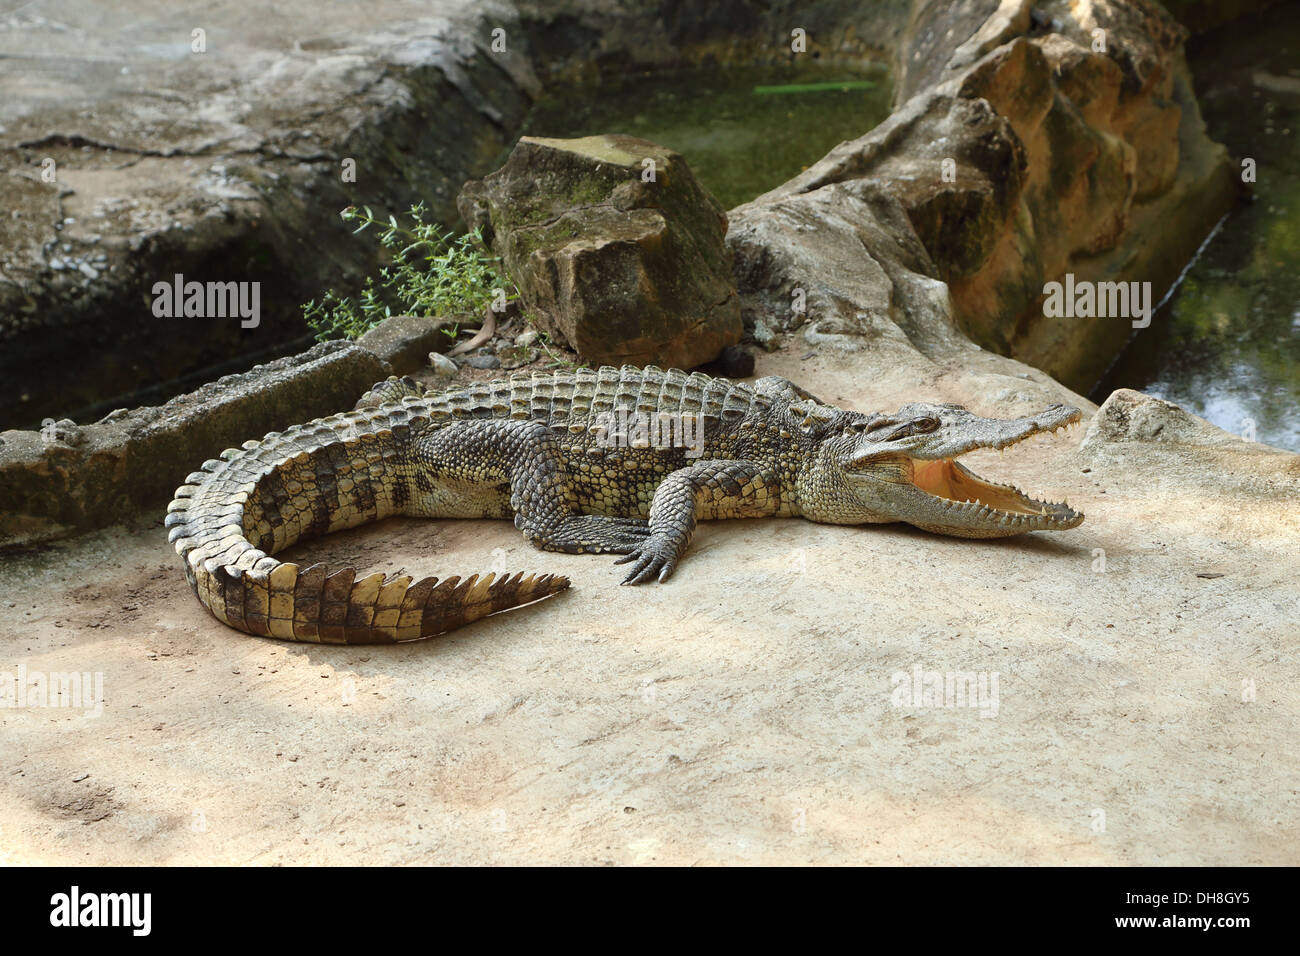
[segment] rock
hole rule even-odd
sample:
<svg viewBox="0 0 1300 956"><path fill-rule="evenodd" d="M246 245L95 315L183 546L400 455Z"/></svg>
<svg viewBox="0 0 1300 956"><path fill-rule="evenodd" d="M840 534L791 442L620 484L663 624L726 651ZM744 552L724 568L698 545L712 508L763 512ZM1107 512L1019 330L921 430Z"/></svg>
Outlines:
<svg viewBox="0 0 1300 956"><path fill-rule="evenodd" d="M464 364L472 368L483 370L497 369L502 367L502 362L497 356L489 354L474 354L467 356L464 360Z"/></svg>
<svg viewBox="0 0 1300 956"><path fill-rule="evenodd" d="M920 7L900 52L899 96L907 98L875 131L840 146L793 180L732 212L729 235L748 328L764 317L777 330L799 329L810 344L843 350L868 349L901 333L926 353L968 350L964 339L1035 366L1074 388L1089 388L1128 339L1132 317L1058 318L1044 315L1045 285L1071 274L1079 281L1149 281L1157 301L1236 197L1239 188L1225 150L1206 138L1182 53L1183 30L1156 5L1120 1L1076 6L1059 0L1034 5L1041 26L1031 31L1027 4L998 6L964 0ZM1107 53L1092 51L1096 30L1105 32ZM805 303L804 313L791 308L796 292Z"/></svg>
<svg viewBox="0 0 1300 956"><path fill-rule="evenodd" d="M370 386L390 375L390 368L371 353L349 342L322 343L305 353L261 365L243 374L228 376L159 406L139 408L82 427L66 421L52 422L41 431L4 431L0 454L0 547L30 544L123 521L141 508L163 508L169 495L200 463L244 442L310 419L351 408Z"/></svg>
<svg viewBox="0 0 1300 956"><path fill-rule="evenodd" d="M496 355L502 368L506 370L513 370L537 361L540 354L538 349L525 346L512 345L498 349Z"/></svg>
<svg viewBox="0 0 1300 956"><path fill-rule="evenodd" d="M458 373L459 369L455 362L440 352L431 352L428 356L428 361L435 374L441 377L453 377Z"/></svg>
<svg viewBox="0 0 1300 956"><path fill-rule="evenodd" d="M1134 442L1228 448L1238 451L1264 450L1277 452L1269 446L1246 440L1217 427L1170 402L1131 389L1120 389L1113 392L1102 405L1090 423L1081 448L1088 455L1100 453L1103 445Z"/></svg>
<svg viewBox="0 0 1300 956"><path fill-rule="evenodd" d="M440 4L436 16L419 9L379 21L359 9L336 11L322 21L308 0L287 0L281 15L319 29L310 41L268 37L265 18L251 11L230 13L203 55L190 50L191 29L153 0L144 0L146 28L126 9L108 11L92 43L74 42L61 24L24 15L0 33L0 57L37 49L63 63L57 81L33 85L12 72L0 74L6 122L0 140L0 208L8 212L0 246L7 281L0 283L0 427L27 425L253 352L308 336L299 307L332 287L346 294L379 265L371 237L356 237L337 212L353 204L399 214L417 199L425 201L437 221L455 222L455 194L468 177L485 173L510 144L539 87L516 14L459 0ZM260 282L260 324L251 334L230 318L160 318L150 310L153 285L179 273L198 281ZM74 20L97 15L93 0L72 0L65 13ZM491 30L504 22L512 40L504 51L490 52ZM61 370L59 389L39 387L53 368ZM49 241L57 236L59 254L46 270ZM57 179L41 178L47 159Z"/></svg>
<svg viewBox="0 0 1300 956"><path fill-rule="evenodd" d="M773 351L777 346L777 334L766 318L759 316L755 318L750 334L755 342L767 351Z"/></svg>
<svg viewBox="0 0 1300 956"><path fill-rule="evenodd" d="M539 333L535 330L529 329L516 337L514 341L517 346L525 347L533 345L539 339Z"/></svg>
<svg viewBox="0 0 1300 956"><path fill-rule="evenodd" d="M455 326L456 317L432 317L403 315L388 318L359 338L357 344L373 353L391 366L395 374L404 375L425 365L426 356L432 351L437 352L445 350L453 341L444 330Z"/></svg>
<svg viewBox="0 0 1300 956"><path fill-rule="evenodd" d="M1153 497L1167 504L1158 507L1143 500L1143 512L1160 516L1161 525L1175 513L1191 527L1192 534L1204 533L1200 524L1207 513L1220 509L1221 516L1234 514L1236 530L1218 532L1226 546L1224 560L1253 546L1270 525L1294 535L1297 529L1296 501L1300 499L1300 455L1229 433L1166 401L1133 390L1121 389L1112 393L1092 418L1078 451L1092 478L1131 485L1133 498ZM1289 573L1292 580L1300 580L1295 572L1293 548ZM1107 494L1107 508L1123 507ZM1151 528L1151 517L1144 518L1143 525ZM1269 515L1280 508L1282 517Z"/></svg>
<svg viewBox="0 0 1300 956"><path fill-rule="evenodd" d="M81 445L84 441L84 436L76 423L69 419L64 419L57 421L51 418L47 418L42 421L40 431L42 439L49 445L60 444L70 446Z"/></svg>
<svg viewBox="0 0 1300 956"><path fill-rule="evenodd" d="M479 227L517 285L525 305L542 329L565 340L582 358L594 364L651 364L689 369L715 358L723 348L739 341L743 328L725 241L726 217L718 203L700 187L679 154L647 141L619 134L568 140L523 137L502 168L481 181L467 183L457 203L469 226Z"/></svg>

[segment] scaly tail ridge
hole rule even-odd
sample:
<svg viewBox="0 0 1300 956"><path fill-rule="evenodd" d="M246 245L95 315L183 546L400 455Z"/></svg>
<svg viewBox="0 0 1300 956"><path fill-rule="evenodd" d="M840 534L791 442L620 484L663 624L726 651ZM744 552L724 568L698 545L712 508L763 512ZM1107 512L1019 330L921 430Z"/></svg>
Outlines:
<svg viewBox="0 0 1300 956"><path fill-rule="evenodd" d="M218 619L249 634L295 641L340 644L368 644L405 642L442 634L491 614L528 604L569 588L568 578L555 575L474 575L466 579L428 577L415 581L407 575L388 578L381 572L358 578L353 567L332 571L321 563L301 570L297 564L276 562L270 570L242 571L222 565L214 575L202 570L196 590L201 600Z"/></svg>
<svg viewBox="0 0 1300 956"><path fill-rule="evenodd" d="M380 409L356 410L269 435L204 463L177 491L166 518L170 541L185 562L186 575L200 600L219 620L246 633L294 641L347 644L395 643L435 636L497 612L525 605L569 588L569 579L555 574L420 578L374 574L358 578L354 567L332 569L317 563L304 569L268 555L304 538L402 513L402 504L411 497L413 479L403 444L409 424L429 415L428 407L416 400Z"/></svg>

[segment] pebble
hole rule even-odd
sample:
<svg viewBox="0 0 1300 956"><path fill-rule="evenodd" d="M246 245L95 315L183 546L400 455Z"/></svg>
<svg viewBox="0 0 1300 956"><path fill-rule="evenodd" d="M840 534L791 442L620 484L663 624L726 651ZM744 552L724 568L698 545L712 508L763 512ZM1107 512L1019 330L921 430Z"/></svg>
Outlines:
<svg viewBox="0 0 1300 956"><path fill-rule="evenodd" d="M767 351L773 351L776 347L776 333L770 325L764 320L760 318L755 320L753 332L753 337L757 343Z"/></svg>
<svg viewBox="0 0 1300 956"><path fill-rule="evenodd" d="M80 272L89 279L94 280L99 277L98 271L88 263L82 261L78 267Z"/></svg>
<svg viewBox="0 0 1300 956"><path fill-rule="evenodd" d="M517 336L514 341L515 345L522 347L526 347L531 346L536 343L539 337L539 333L535 330L530 329Z"/></svg>
<svg viewBox="0 0 1300 956"><path fill-rule="evenodd" d="M494 355L482 355L477 354L466 357L465 364L473 368L485 370L500 368L501 364L500 360Z"/></svg>
<svg viewBox="0 0 1300 956"><path fill-rule="evenodd" d="M452 377L458 372L458 368L455 363L444 354L436 352L429 352L429 362L435 374L444 377Z"/></svg>
<svg viewBox="0 0 1300 956"><path fill-rule="evenodd" d="M540 354L537 349L524 346L516 346L512 345L498 350L497 356L500 361L502 370L513 370L536 361Z"/></svg>

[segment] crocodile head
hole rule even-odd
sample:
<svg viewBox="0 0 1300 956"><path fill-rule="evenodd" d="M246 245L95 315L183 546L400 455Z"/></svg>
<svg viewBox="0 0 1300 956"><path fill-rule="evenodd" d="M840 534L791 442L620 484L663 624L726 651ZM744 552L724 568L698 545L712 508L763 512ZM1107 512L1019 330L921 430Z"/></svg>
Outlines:
<svg viewBox="0 0 1300 956"><path fill-rule="evenodd" d="M982 538L1009 536L1037 530L1064 530L1078 526L1085 517L1065 504L1038 500L1009 485L986 480L962 465L957 458L978 448L1005 449L1038 434L1053 432L1079 422L1080 411L1057 403L1032 416L1010 419L981 418L959 405L915 403L903 406L893 415L866 417L847 426L832 450L863 522L905 522L930 531L959 537Z"/></svg>

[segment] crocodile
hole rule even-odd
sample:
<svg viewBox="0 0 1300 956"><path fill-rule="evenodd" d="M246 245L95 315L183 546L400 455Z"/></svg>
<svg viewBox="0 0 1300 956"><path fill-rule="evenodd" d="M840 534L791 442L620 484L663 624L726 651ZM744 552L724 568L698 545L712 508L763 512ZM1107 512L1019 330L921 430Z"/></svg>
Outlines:
<svg viewBox="0 0 1300 956"><path fill-rule="evenodd" d="M165 522L195 595L220 621L249 634L299 641L354 644L400 642L438 635L488 615L540 600L570 587L567 577L553 573L436 578L374 573L360 578L353 567L301 566L271 556L301 540L392 516L509 519L539 549L571 553L612 553L631 566L623 584L666 581L683 558L698 520L776 516L843 525L901 522L946 535L981 539L1075 528L1084 518L1066 504L1036 500L1013 486L984 480L956 460L973 449L1002 448L1079 422L1079 410L1058 403L1025 418L983 418L956 404L909 403L890 414L843 410L824 402L785 378L770 376L746 383L675 370L629 367L529 373L434 394L407 378L378 382L351 410L271 433L206 462L177 490Z"/></svg>

